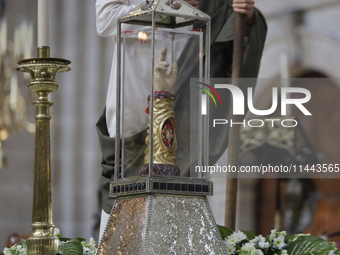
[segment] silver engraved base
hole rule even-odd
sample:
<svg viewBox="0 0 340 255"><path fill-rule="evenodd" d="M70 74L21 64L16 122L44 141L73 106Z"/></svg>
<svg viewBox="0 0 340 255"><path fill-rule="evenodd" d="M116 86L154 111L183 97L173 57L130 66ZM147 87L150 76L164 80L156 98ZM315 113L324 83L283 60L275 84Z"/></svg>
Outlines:
<svg viewBox="0 0 340 255"><path fill-rule="evenodd" d="M226 249L211 211L206 196L196 196L165 194L159 194L146 194L118 197L115 202L111 212L110 217L100 244L96 253L98 255L124 254L212 254L227 254Z"/></svg>

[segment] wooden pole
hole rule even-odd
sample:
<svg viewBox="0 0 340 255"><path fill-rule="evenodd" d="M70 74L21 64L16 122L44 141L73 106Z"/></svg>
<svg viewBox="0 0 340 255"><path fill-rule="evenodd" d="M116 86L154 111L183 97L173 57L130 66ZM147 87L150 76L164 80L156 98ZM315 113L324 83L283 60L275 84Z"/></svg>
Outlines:
<svg viewBox="0 0 340 255"><path fill-rule="evenodd" d="M274 222L274 228L278 231L282 230L281 229L281 179L277 178L276 181L276 206Z"/></svg>
<svg viewBox="0 0 340 255"><path fill-rule="evenodd" d="M239 13L235 13L235 23L234 42L233 59L232 82L233 85L240 87L239 78L243 77L242 76L242 71L244 51L244 40L246 27L245 26L245 15ZM236 222L237 200L238 181L237 177L237 173L233 174L228 173L227 180L226 202L225 221L225 226L235 230ZM235 166L238 171L239 167L239 142L240 124L232 125L229 130L228 153L228 164L231 166ZM230 111L230 119L233 123L238 122L242 122L245 116L239 115L233 116L233 100L231 96Z"/></svg>

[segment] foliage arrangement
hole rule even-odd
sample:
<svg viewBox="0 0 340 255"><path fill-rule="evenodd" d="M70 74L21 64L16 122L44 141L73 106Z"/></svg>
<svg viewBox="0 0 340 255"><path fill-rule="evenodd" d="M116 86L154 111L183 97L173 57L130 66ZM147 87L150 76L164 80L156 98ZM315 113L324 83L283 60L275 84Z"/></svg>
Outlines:
<svg viewBox="0 0 340 255"><path fill-rule="evenodd" d="M227 254L230 255L340 255L340 251L337 250L335 243L332 243L318 237L303 234L287 237L285 231L279 232L274 229L269 236L265 237L261 235L257 236L252 232L248 231L241 231L235 232L228 228L222 226L218 226L222 237L226 246ZM58 255L94 255L96 250L94 238L90 239L89 243L84 242L87 240L80 238L76 238L74 239L63 237L58 228L54 229L54 235L58 237L60 241ZM26 241L21 238L21 241L10 248L4 248L4 255L28 255Z"/></svg>
<svg viewBox="0 0 340 255"><path fill-rule="evenodd" d="M55 230L54 228L54 235L58 237L60 242L59 243L59 250L57 254L58 255L94 255L96 250L95 243L94 239L92 237L89 242L90 243L85 243L86 239L81 238L77 238L73 239L64 237L63 236L57 227ZM5 255L28 255L27 250L26 240L21 239L21 241L10 248L5 248L3 252L4 254Z"/></svg>
<svg viewBox="0 0 340 255"><path fill-rule="evenodd" d="M320 238L313 236L301 234L288 237L287 236L285 231L279 232L274 229L269 236L265 237L261 235L257 236L253 233L248 231L241 231L235 232L228 228L219 225L220 232L226 246L227 252L228 255L333 255L340 254L336 247L335 243L332 243Z"/></svg>

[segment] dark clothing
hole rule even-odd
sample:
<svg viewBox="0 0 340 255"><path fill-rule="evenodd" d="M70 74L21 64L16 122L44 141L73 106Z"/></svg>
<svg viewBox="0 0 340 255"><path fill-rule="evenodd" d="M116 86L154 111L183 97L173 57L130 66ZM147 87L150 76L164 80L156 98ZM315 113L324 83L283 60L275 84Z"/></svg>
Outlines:
<svg viewBox="0 0 340 255"><path fill-rule="evenodd" d="M198 77L198 60L193 62L193 53L198 51L198 45L189 41L178 62L179 70L177 81L172 91L176 97L174 107L177 125L176 132L178 139L178 148L176 152L176 160L177 164L181 170L181 176L189 176L190 172L190 164L192 168L197 165L197 160L188 160L190 153L190 145L195 148L190 138L190 132L197 133L196 125L191 125L190 111L185 109L190 109L190 102L198 102L198 93L190 94L190 78ZM232 6L232 1L218 0L216 1L200 1L199 8L211 16L211 25L212 29L211 36L211 46L210 77L215 78L231 78L233 55L233 42L235 19L235 15ZM264 19L261 13L255 8L255 17L253 26L248 31L245 46L243 70L243 78L256 78L258 75L266 35L267 27ZM220 125L212 129L210 127L209 138L209 165L214 165L227 148L228 142L228 134L229 130L226 125ZM229 109L230 95L222 97L222 102L226 102L226 106L218 108L214 107L211 100L208 114L210 119L229 119ZM251 79L246 85L255 87L255 79Z"/></svg>

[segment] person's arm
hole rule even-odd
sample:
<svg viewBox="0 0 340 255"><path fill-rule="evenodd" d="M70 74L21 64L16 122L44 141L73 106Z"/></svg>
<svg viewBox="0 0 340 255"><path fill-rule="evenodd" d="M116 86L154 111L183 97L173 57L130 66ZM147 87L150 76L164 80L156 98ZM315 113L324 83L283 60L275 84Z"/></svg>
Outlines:
<svg viewBox="0 0 340 255"><path fill-rule="evenodd" d="M252 25L254 22L255 15L254 14L254 0L233 0L233 5L234 11L246 15L246 22L248 26L252 26ZM199 0L183 0L194 7L198 8L198 6Z"/></svg>
<svg viewBox="0 0 340 255"><path fill-rule="evenodd" d="M137 6L135 5L128 5L128 0L96 0L96 27L98 35L104 37L115 37L117 33L117 20L122 16L127 13L131 10ZM123 29L126 30L126 27Z"/></svg>
<svg viewBox="0 0 340 255"><path fill-rule="evenodd" d="M199 1L197 0L183 0L194 7L198 8Z"/></svg>
<svg viewBox="0 0 340 255"><path fill-rule="evenodd" d="M233 5L234 11L245 15L246 17L246 22L248 26L252 26L254 22L255 15L254 14L254 4L255 4L254 0L234 0L233 3Z"/></svg>

